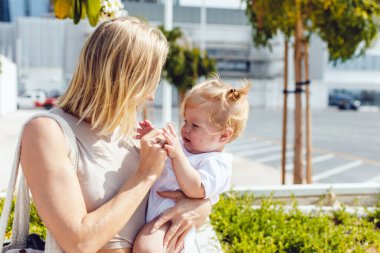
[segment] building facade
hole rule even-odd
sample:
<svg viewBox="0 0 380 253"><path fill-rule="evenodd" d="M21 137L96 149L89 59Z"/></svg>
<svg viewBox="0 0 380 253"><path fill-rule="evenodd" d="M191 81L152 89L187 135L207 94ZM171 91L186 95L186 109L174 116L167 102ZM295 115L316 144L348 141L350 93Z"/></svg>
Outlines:
<svg viewBox="0 0 380 253"><path fill-rule="evenodd" d="M12 22L17 20L17 18L22 17L30 16L39 17L48 15L51 11L51 0L0 0L0 21L5 22Z"/></svg>
<svg viewBox="0 0 380 253"><path fill-rule="evenodd" d="M218 73L225 79L235 85L239 85L239 80L245 78L253 81L253 87L250 97L250 105L271 108L282 107L283 92L284 42L280 35L272 41L272 50L255 48L252 43L251 30L247 17L242 9L229 9L182 6L174 0L173 13L173 25L181 28L185 35L188 43L207 51L210 56L216 60ZM52 18L50 0L44 0L25 0L2 0L0 6L0 19L8 22L0 22L0 53L17 64L18 68L18 75L19 91L40 88L47 90L64 90L71 78L79 53L84 41L93 29L85 20L74 26L71 20L59 20ZM327 62L328 57L324 44L317 38L312 38L310 53L310 76L312 80L311 97L313 108L324 108L328 106L329 93L340 92L343 86L350 91L359 93L363 90L370 93L377 93L380 89L380 85L375 71L371 71L371 76L364 74L361 82L352 82L360 77L354 77L354 69L366 71L363 67L368 68L368 62L372 63L372 70L380 69L380 55L374 53L343 65L332 65ZM129 15L137 16L147 20L154 25L164 24L164 9L163 0L141 0L124 2ZM294 79L293 58L293 52L290 48L289 67L289 89L293 88ZM291 108L294 104L292 94L288 102ZM160 105L160 89L155 102Z"/></svg>

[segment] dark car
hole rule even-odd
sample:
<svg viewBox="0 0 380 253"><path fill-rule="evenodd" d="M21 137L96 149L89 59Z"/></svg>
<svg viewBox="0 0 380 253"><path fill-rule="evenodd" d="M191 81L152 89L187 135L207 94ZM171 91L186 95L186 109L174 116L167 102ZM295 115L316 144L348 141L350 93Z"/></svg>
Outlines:
<svg viewBox="0 0 380 253"><path fill-rule="evenodd" d="M48 109L48 110L57 105L58 101L58 98L52 97L50 97L46 99L42 106L46 109Z"/></svg>
<svg viewBox="0 0 380 253"><path fill-rule="evenodd" d="M348 94L334 94L329 96L329 104L333 106L337 106L339 109L344 110L358 110L361 104L361 102L352 96Z"/></svg>

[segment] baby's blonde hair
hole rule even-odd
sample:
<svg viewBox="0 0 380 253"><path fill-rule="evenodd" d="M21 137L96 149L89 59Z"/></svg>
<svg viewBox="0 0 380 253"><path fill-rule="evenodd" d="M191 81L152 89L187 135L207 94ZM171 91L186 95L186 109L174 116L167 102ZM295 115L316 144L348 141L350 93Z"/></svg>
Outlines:
<svg viewBox="0 0 380 253"><path fill-rule="evenodd" d="M188 92L183 101L181 108L182 115L184 116L186 109L200 108L209 111L209 123L221 130L223 130L229 127L234 131L229 141L230 142L234 140L241 135L245 127L249 112L248 93L252 84L244 80L244 85L240 88L235 89L230 85L225 83L217 77L210 78L196 85Z"/></svg>
<svg viewBox="0 0 380 253"><path fill-rule="evenodd" d="M90 35L81 51L78 64L68 89L61 98L58 106L64 110L91 124L93 128L99 127L103 130L99 134L109 135L119 128L119 136L129 137L133 134L133 130L136 123L136 113L154 93L158 85L162 69L167 56L168 50L167 40L159 30L150 26L145 22L133 17L123 17L104 22Z"/></svg>

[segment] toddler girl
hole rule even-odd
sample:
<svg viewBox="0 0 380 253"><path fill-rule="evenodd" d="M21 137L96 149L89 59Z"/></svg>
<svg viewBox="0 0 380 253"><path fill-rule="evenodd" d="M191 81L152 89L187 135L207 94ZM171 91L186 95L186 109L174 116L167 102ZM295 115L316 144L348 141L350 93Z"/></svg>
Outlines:
<svg viewBox="0 0 380 253"><path fill-rule="evenodd" d="M176 133L173 126L169 124L163 130L166 141L164 145L169 158L166 162L163 173L150 190L146 220L147 224L141 229L134 243L133 252L148 252L153 253L166 252L167 245L163 245L164 236L169 226L166 224L153 233L149 233L154 219L167 209L174 206L175 202L170 199L160 197L156 192L165 191L181 190L188 198L208 198L214 205L218 200L220 194L229 189L232 164L232 156L223 152L225 145L240 136L245 126L248 117L249 107L247 96L250 86L246 83L242 88L236 89L224 83L218 78L212 78L194 86L186 96L182 104L181 113L183 117L183 121L180 138ZM154 128L148 120L141 122L138 131L140 138ZM195 234L194 228L186 235L184 251L186 253L186 245L192 241Z"/></svg>

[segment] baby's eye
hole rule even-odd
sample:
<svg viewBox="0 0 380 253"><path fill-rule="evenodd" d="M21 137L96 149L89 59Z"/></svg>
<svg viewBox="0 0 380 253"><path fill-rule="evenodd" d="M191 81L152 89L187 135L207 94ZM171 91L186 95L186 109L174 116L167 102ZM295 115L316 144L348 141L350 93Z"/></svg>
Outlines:
<svg viewBox="0 0 380 253"><path fill-rule="evenodd" d="M191 125L195 128L198 128L199 126L195 124L193 124Z"/></svg>

